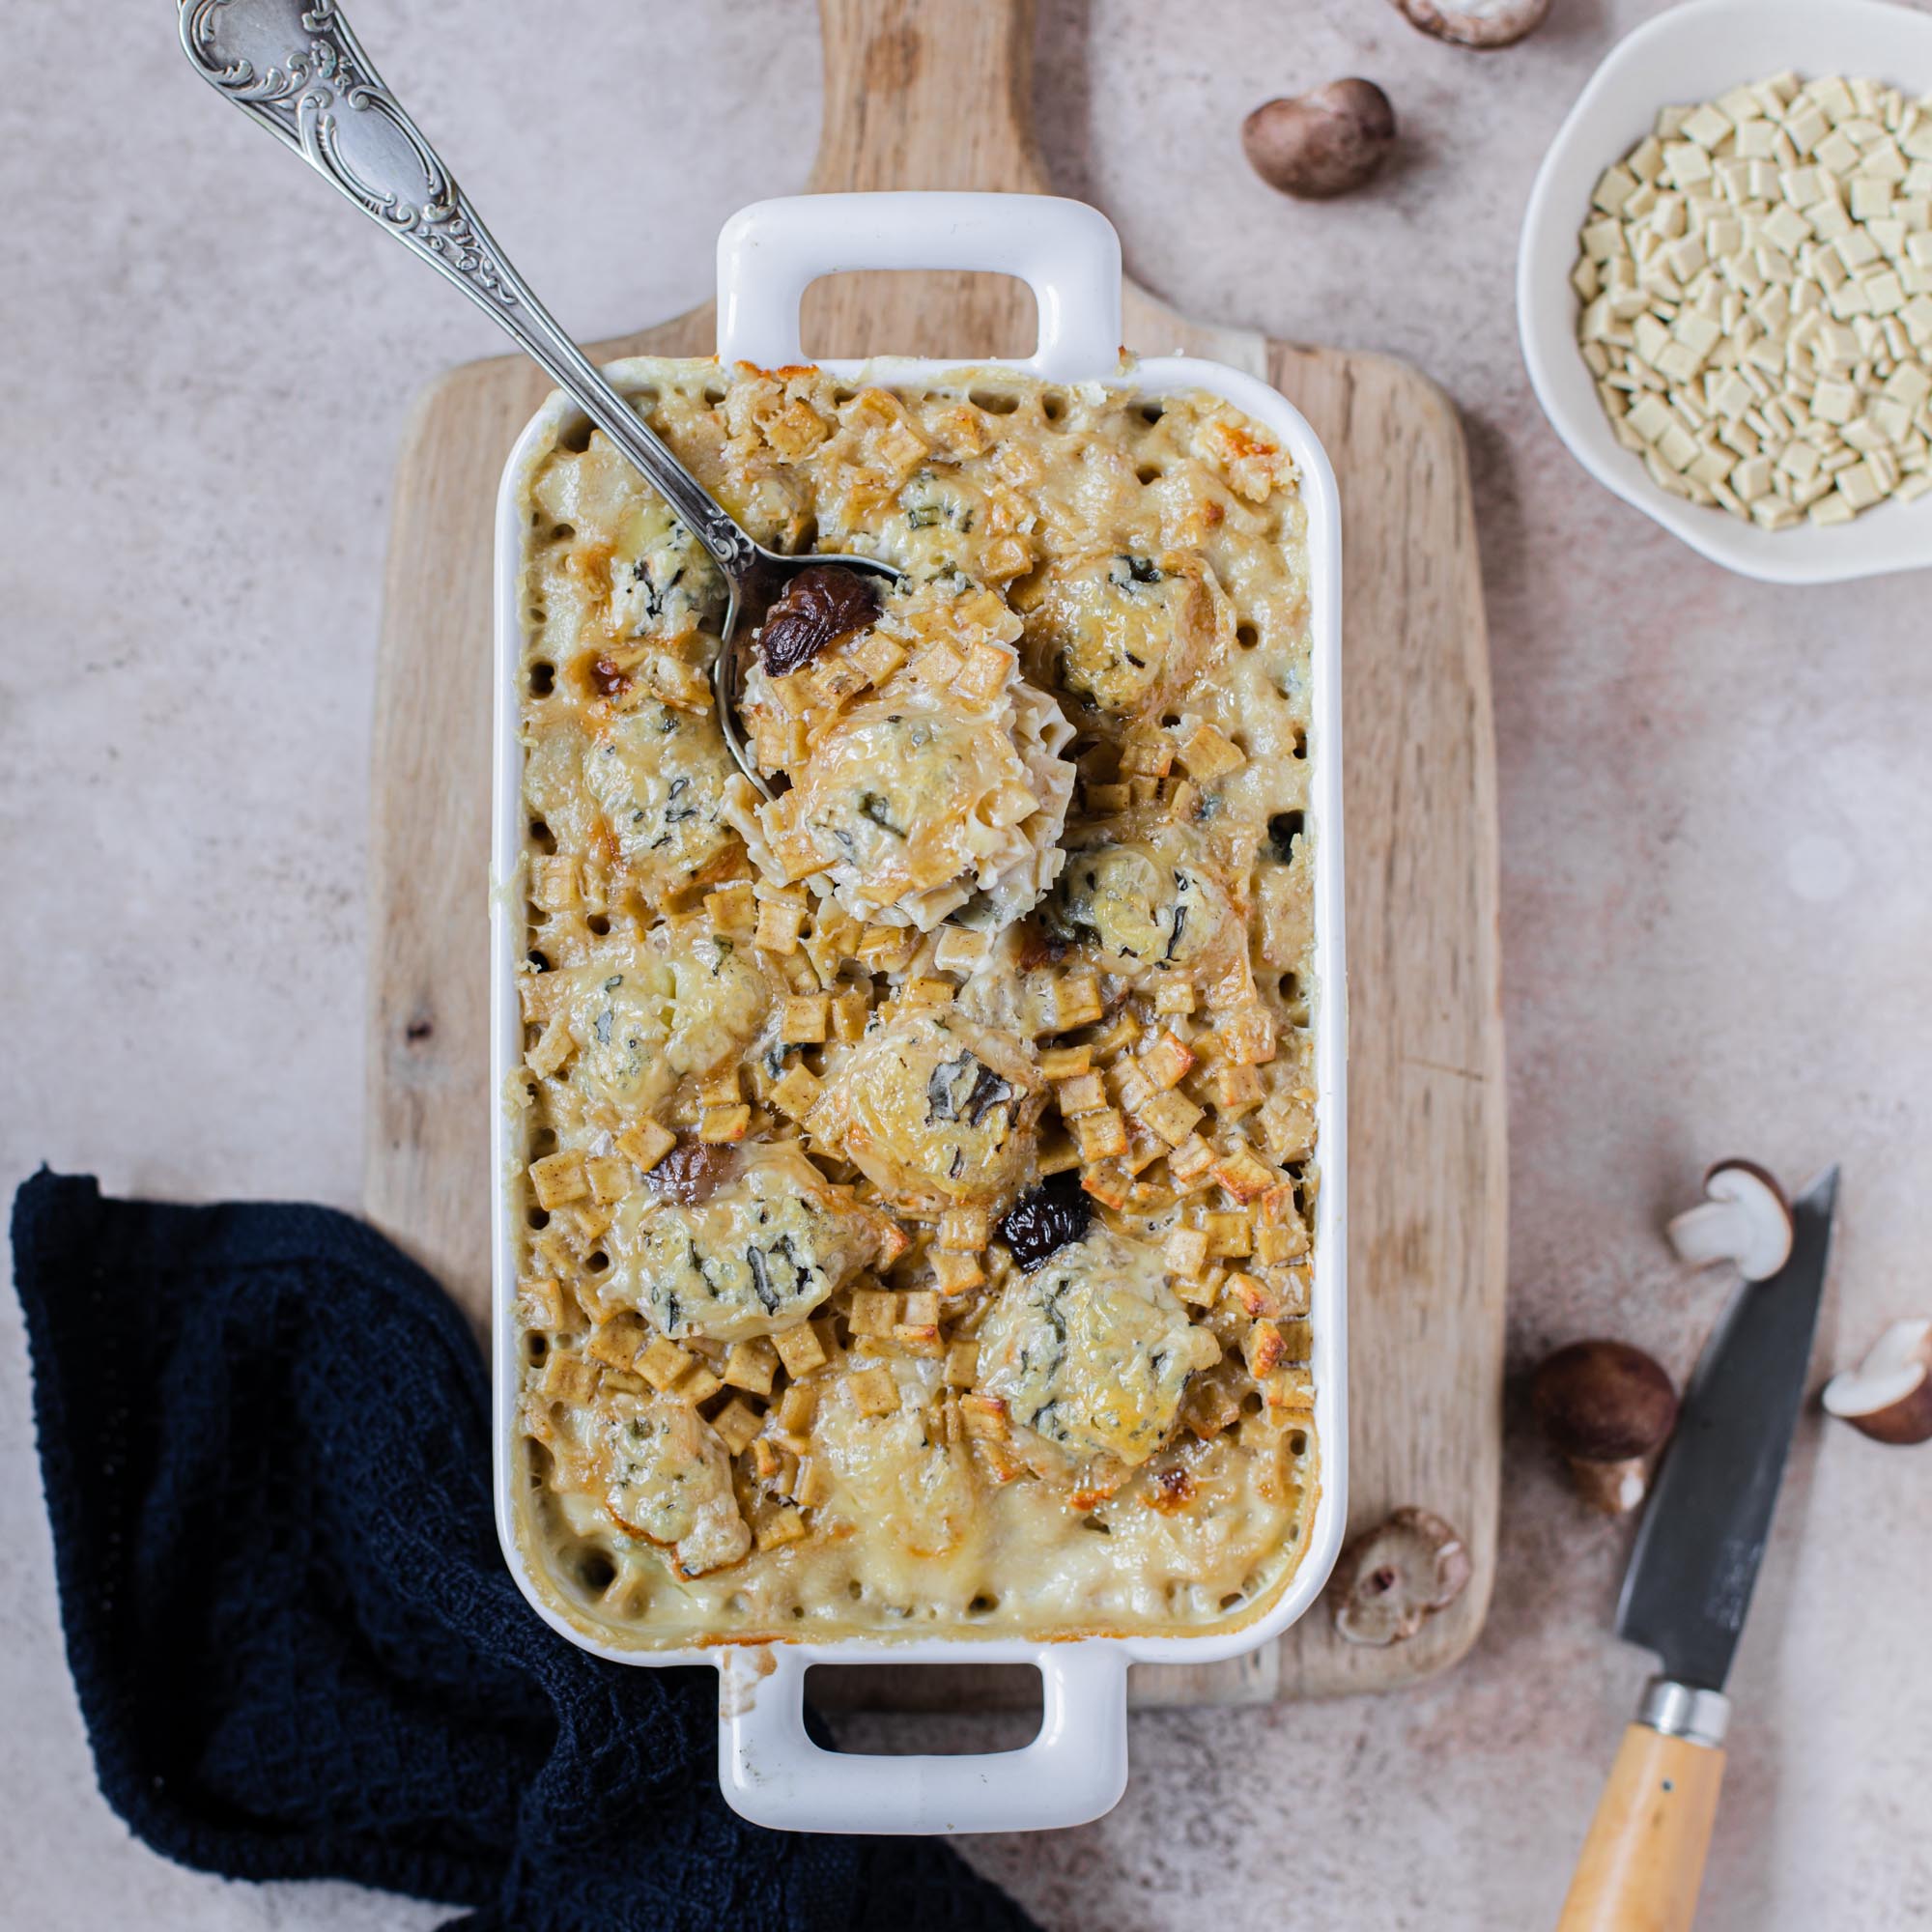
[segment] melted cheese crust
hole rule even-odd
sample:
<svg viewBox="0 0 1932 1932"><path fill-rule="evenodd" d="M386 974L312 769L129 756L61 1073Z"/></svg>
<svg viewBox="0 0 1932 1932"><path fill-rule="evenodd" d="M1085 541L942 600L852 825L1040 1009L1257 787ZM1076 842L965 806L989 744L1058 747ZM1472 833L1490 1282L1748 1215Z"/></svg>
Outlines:
<svg viewBox="0 0 1932 1932"><path fill-rule="evenodd" d="M791 1636L1189 1632L1259 1616L1295 1571L1319 1489L1307 1313L1315 1191L1306 526L1292 465L1267 432L1206 395L1158 400L972 369L915 389L844 384L821 372L652 361L625 370L639 408L718 498L768 544L879 554L908 573L876 620L783 676L752 675L745 720L762 765L791 782L774 809L733 770L709 708L724 589L712 564L599 434L562 438L530 472L526 564L526 1061L505 1097L517 1122L522 1531L540 1588L600 1642L645 1648ZM1091 1221L1042 1255L1008 1245L1002 1217L1067 1169L1077 1171Z"/></svg>

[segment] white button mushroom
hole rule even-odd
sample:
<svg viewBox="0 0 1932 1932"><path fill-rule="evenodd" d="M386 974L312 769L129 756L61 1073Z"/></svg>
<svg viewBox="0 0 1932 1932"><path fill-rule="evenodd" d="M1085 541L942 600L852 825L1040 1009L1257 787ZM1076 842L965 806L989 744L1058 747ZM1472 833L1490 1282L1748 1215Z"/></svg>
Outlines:
<svg viewBox="0 0 1932 1932"><path fill-rule="evenodd" d="M1858 1366L1835 1375L1823 1391L1823 1407L1879 1442L1907 1446L1932 1440L1932 1318L1900 1321L1889 1327Z"/></svg>
<svg viewBox="0 0 1932 1932"><path fill-rule="evenodd" d="M1695 1266L1732 1260L1747 1281L1762 1281L1776 1273L1789 1259L1796 1226L1788 1201L1777 1180L1763 1168L1744 1159L1731 1159L1713 1166L1705 1177L1706 1201L1675 1216L1667 1225L1667 1236L1680 1258Z"/></svg>

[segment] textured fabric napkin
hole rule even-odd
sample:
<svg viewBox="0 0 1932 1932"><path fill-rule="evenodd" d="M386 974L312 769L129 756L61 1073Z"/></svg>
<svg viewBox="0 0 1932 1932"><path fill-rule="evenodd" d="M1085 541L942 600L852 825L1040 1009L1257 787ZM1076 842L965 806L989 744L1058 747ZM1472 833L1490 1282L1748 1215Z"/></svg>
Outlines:
<svg viewBox="0 0 1932 1932"><path fill-rule="evenodd" d="M246 1879L336 1877L471 1908L453 1924L509 1932L816 1932L820 1929L1030 1932L1027 1917L940 1842L768 1833L736 1818L715 1785L716 1689L710 1670L624 1668L569 1646L529 1612L502 1563L492 1520L487 1377L465 1321L429 1277L380 1236L347 1216L306 1206L174 1207L102 1199L94 1180L41 1172L18 1191L13 1218L15 1275L30 1335L38 1429L68 1651L105 1799L144 1842L180 1862Z"/></svg>

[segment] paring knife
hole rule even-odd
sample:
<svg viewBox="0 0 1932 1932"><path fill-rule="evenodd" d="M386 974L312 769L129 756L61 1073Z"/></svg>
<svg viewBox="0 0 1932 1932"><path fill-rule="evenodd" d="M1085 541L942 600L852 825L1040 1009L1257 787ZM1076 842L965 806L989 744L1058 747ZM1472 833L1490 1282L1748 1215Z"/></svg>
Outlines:
<svg viewBox="0 0 1932 1932"><path fill-rule="evenodd" d="M1632 1556L1618 1609L1618 1634L1658 1653L1663 1669L1647 1685L1637 1718L1627 1731L1585 1841L1557 1932L1687 1932L1692 1921L1719 1795L1729 1704L1722 1691L1762 1557L1800 1406L1825 1278L1838 1179L1833 1166L1794 1202L1795 1238L1786 1267L1766 1281L1741 1284L1703 1354L1687 1394Z"/></svg>

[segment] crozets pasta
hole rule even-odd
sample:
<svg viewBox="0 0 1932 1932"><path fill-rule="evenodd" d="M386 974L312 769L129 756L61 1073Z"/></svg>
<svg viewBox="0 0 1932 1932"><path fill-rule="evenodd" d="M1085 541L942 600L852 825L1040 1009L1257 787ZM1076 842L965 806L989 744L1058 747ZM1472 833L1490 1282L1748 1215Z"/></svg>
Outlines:
<svg viewBox="0 0 1932 1932"><path fill-rule="evenodd" d="M713 1636L1172 1632L1259 1615L1293 1574L1318 1492L1308 1311L1316 1187L1305 520L1293 468L1273 436L1224 403L970 370L912 388L840 382L819 370L630 363L626 386L677 455L750 530L778 549L871 553L902 568L900 587L814 571L765 626L744 719L771 801L735 770L709 709L723 582L643 482L595 432L560 439L528 472L525 608L525 1058L504 1099L516 1117L523 1527L540 1588L607 1644L682 1648Z"/></svg>

